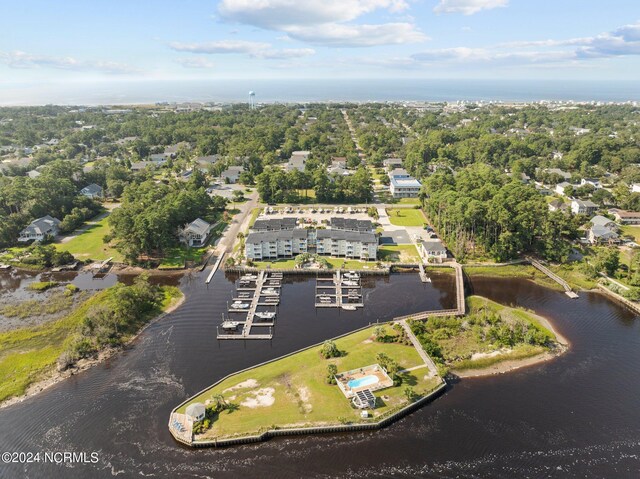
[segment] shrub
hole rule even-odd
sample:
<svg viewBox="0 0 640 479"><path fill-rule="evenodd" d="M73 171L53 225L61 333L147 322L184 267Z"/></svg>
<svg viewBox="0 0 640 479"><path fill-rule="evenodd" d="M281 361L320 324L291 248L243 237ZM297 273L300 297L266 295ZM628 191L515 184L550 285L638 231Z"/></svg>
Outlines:
<svg viewBox="0 0 640 479"><path fill-rule="evenodd" d="M328 384L335 384L337 383L335 377L338 371L336 365L332 363L327 366L327 377L326 379Z"/></svg>
<svg viewBox="0 0 640 479"><path fill-rule="evenodd" d="M334 342L330 340L324 342L320 353L323 358L327 359L335 357L340 357L343 353L339 350Z"/></svg>

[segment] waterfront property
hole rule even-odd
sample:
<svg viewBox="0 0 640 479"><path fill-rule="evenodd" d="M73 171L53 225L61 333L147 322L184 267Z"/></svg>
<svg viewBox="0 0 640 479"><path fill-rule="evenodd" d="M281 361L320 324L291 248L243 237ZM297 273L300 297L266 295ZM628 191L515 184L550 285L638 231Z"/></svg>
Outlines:
<svg viewBox="0 0 640 479"><path fill-rule="evenodd" d="M18 240L20 242L41 241L49 237L54 237L58 235L61 221L48 215L46 215L33 221L25 228L21 231Z"/></svg>
<svg viewBox="0 0 640 479"><path fill-rule="evenodd" d="M393 381L387 373L387 371L378 364L371 365L336 374L335 377L337 384L347 399L357 399L357 394L366 391L372 392L388 388L393 386Z"/></svg>
<svg viewBox="0 0 640 479"><path fill-rule="evenodd" d="M222 397L231 408L207 416L211 426L184 443L192 445L209 445L224 444L225 439L253 436L274 428L321 428L348 424L355 426L372 423L388 417L412 403L404 390L410 385L417 401L427 396L443 384L442 379L432 375L415 347L397 342L379 342L374 339L374 327L367 328L332 340L338 351L344 352L340 356L324 359L320 353L322 345L314 346L227 377L188 400L173 411L169 423L170 432L180 441L184 434L172 424L176 417L184 418L187 408L196 402L211 408ZM375 391L376 409L371 412L370 418L363 418L359 410L353 408L340 387L328 380L327 368L334 364L339 371L359 370L364 365L376 365L376 357L381 353L396 362L401 370L398 374L402 384ZM397 333L385 325L385 334L392 337ZM388 384L387 376L380 374L380 384Z"/></svg>
<svg viewBox="0 0 640 479"><path fill-rule="evenodd" d="M200 218L197 219L185 226L185 227L180 233L180 240L182 241L191 247L200 247L206 245L213 226Z"/></svg>
<svg viewBox="0 0 640 479"><path fill-rule="evenodd" d="M421 255L427 262L431 262L440 263L447 258L447 250L443 243L438 239L430 239L428 240L422 240L418 243Z"/></svg>
<svg viewBox="0 0 640 479"><path fill-rule="evenodd" d="M309 253L354 259L367 260L376 260L378 239L373 232L371 221L346 218L331 218L330 223L330 229L296 228L296 218L259 219L255 223L245 241L245 256L251 260L275 260L281 258L292 258L300 254Z"/></svg>
<svg viewBox="0 0 640 479"><path fill-rule="evenodd" d="M640 225L640 212L636 212L628 211L614 208L607 211L615 217L616 221L622 224L633 225Z"/></svg>

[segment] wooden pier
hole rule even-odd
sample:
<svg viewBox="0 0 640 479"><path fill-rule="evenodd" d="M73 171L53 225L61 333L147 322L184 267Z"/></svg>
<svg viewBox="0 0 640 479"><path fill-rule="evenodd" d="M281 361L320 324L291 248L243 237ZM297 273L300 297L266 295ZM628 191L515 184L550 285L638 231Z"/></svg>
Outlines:
<svg viewBox="0 0 640 479"><path fill-rule="evenodd" d="M339 308L347 310L351 310L364 307L361 282L359 274L354 272L343 273L339 271L330 278L317 277L316 281L315 304L315 308Z"/></svg>
<svg viewBox="0 0 640 479"><path fill-rule="evenodd" d="M431 280L427 275L423 264L421 262L419 265L419 274L422 282L425 283L429 283L432 281Z"/></svg>
<svg viewBox="0 0 640 479"><path fill-rule="evenodd" d="M546 267L536 260L532 258L527 258L531 265L540 271L559 284L563 287L567 296L573 299L579 298L578 296L571 288L567 282L551 271Z"/></svg>
<svg viewBox="0 0 640 479"><path fill-rule="evenodd" d="M234 304L243 303L249 305L245 308L229 306L227 314L246 314L246 318L242 321L235 321L238 327L242 328L240 332L234 333L224 331L220 333L220 326L218 326L217 339L227 340L250 339L272 339L275 322L275 316L266 321L257 320L259 314L256 308L261 307L275 308L273 313L277 313L277 307L279 303L283 276L281 273L274 273L267 271L260 271L251 279L241 279L239 284L244 285L236 287L236 294L233 298ZM270 332L261 334L251 334L251 328L268 328ZM247 286L247 283L256 283L252 286Z"/></svg>

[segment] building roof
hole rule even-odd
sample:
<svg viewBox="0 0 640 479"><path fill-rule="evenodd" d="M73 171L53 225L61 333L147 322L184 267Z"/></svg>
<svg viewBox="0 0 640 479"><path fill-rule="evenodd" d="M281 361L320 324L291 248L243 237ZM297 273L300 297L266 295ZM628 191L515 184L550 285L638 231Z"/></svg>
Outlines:
<svg viewBox="0 0 640 479"><path fill-rule="evenodd" d="M251 229L255 231L275 231L292 229L296 227L297 223L297 219L293 217L287 217L283 218L263 219L256 220L254 224Z"/></svg>
<svg viewBox="0 0 640 479"><path fill-rule="evenodd" d="M591 233L594 237L600 239L613 239L618 238L617 233L608 228L604 226L599 225L595 225L590 228Z"/></svg>
<svg viewBox="0 0 640 479"><path fill-rule="evenodd" d="M208 222L205 221L200 218L198 218L186 226L185 230L191 232L199 234L207 234L211 226Z"/></svg>
<svg viewBox="0 0 640 479"><path fill-rule="evenodd" d="M374 243L377 245L378 241L374 233L366 232L360 232L331 229L320 229L316 231L318 240L329 238L333 240L358 241L369 244Z"/></svg>
<svg viewBox="0 0 640 479"><path fill-rule="evenodd" d="M608 218L601 215L597 215L592 218L591 218L590 222L595 226L605 226L609 224L614 224L614 221Z"/></svg>
<svg viewBox="0 0 640 479"><path fill-rule="evenodd" d="M351 218L337 217L332 217L330 220L329 225L332 229L339 230L355 231L364 232L370 232L374 229L371 220L360 220Z"/></svg>
<svg viewBox="0 0 640 479"><path fill-rule="evenodd" d="M597 208L598 206L590 200L581 200L575 199L571 201L579 205L579 206L583 206L589 208Z"/></svg>
<svg viewBox="0 0 640 479"><path fill-rule="evenodd" d="M421 188L421 182L413 177L397 178L399 177L390 177L390 181L394 188L398 187L411 188Z"/></svg>
<svg viewBox="0 0 640 479"><path fill-rule="evenodd" d="M246 239L246 244L256 244L264 242L272 242L280 240L306 239L308 235L308 230L300 228L300 229L283 230L275 231L259 231L250 233Z"/></svg>
<svg viewBox="0 0 640 479"><path fill-rule="evenodd" d="M86 186L82 188L81 193L85 194L89 194L93 195L102 194L103 188L100 186L94 183Z"/></svg>
<svg viewBox="0 0 640 479"><path fill-rule="evenodd" d="M411 177L405 168L394 168L388 175L392 178L397 177L402 178Z"/></svg>
<svg viewBox="0 0 640 479"><path fill-rule="evenodd" d="M244 166L237 166L233 165L235 166L230 166L225 170L221 173L221 176L233 176L238 175L243 172L245 171Z"/></svg>
<svg viewBox="0 0 640 479"><path fill-rule="evenodd" d="M192 418L197 418L201 417L205 414L206 410L204 404L200 403L193 403L187 406L185 411L187 416L189 416Z"/></svg>
<svg viewBox="0 0 640 479"><path fill-rule="evenodd" d="M22 230L22 233L27 233L44 234L48 231L53 227L57 228L61 222L61 221L56 218L47 215L32 221L26 228Z"/></svg>
<svg viewBox="0 0 640 479"><path fill-rule="evenodd" d="M440 240L422 240L422 243L423 247L426 251L439 252L447 252L446 248Z"/></svg>

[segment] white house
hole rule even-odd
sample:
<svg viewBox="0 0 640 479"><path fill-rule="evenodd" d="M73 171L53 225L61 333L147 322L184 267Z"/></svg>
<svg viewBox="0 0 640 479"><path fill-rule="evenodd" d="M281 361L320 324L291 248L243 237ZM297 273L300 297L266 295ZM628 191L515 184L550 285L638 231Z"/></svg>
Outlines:
<svg viewBox="0 0 640 479"><path fill-rule="evenodd" d="M419 241L418 245L421 251L421 255L429 262L433 262L440 263L447 258L447 252L446 248L443 244L439 239L430 239L428 240L423 240Z"/></svg>
<svg viewBox="0 0 640 479"><path fill-rule="evenodd" d="M589 200L582 200L574 199L571 203L571 210L573 214L584 214L589 215L595 213L599 207L596 204Z"/></svg>
<svg viewBox="0 0 640 479"><path fill-rule="evenodd" d="M210 233L213 226L202 219L198 218L191 223L185 226L184 230L180 233L180 239L191 247L198 247L206 245Z"/></svg>
<svg viewBox="0 0 640 479"><path fill-rule="evenodd" d="M204 404L200 403L194 403L187 406L185 411L187 416L192 422L196 422L200 421L204 419L206 414L206 409Z"/></svg>
<svg viewBox="0 0 640 479"><path fill-rule="evenodd" d="M229 183L234 184L238 182L240 176L245 170L243 166L230 166L220 174L220 178L226 182L224 183Z"/></svg>
<svg viewBox="0 0 640 479"><path fill-rule="evenodd" d="M588 185L593 186L595 189L599 189L604 188L603 187L600 181L596 179L590 178L582 178L581 181L580 185L583 186Z"/></svg>
<svg viewBox="0 0 640 479"><path fill-rule="evenodd" d="M390 193L395 198L409 198L418 196L422 185L420 181L414 178L405 170L401 168L396 168L389 173L390 183Z"/></svg>
<svg viewBox="0 0 640 479"><path fill-rule="evenodd" d="M41 241L50 236L56 236L59 232L59 226L61 221L48 215L35 220L29 225L21 231L18 240L20 242Z"/></svg>
<svg viewBox="0 0 640 479"><path fill-rule="evenodd" d="M557 184L554 190L556 194L558 194L562 196L565 196L565 189L570 186L573 186L569 183L564 181L558 184Z"/></svg>
<svg viewBox="0 0 640 479"><path fill-rule="evenodd" d="M593 244L608 243L619 243L619 237L617 233L611 229L604 226L598 225L593 225L588 231L587 236L589 243Z"/></svg>
<svg viewBox="0 0 640 479"><path fill-rule="evenodd" d="M94 199L97 198L103 198L104 196L103 188L96 184L91 184L81 189L80 193L84 196Z"/></svg>
<svg viewBox="0 0 640 479"><path fill-rule="evenodd" d="M291 156L286 166L286 171L290 172L296 169L300 171L304 171L306 166L306 162L310 155L310 151L294 151Z"/></svg>

